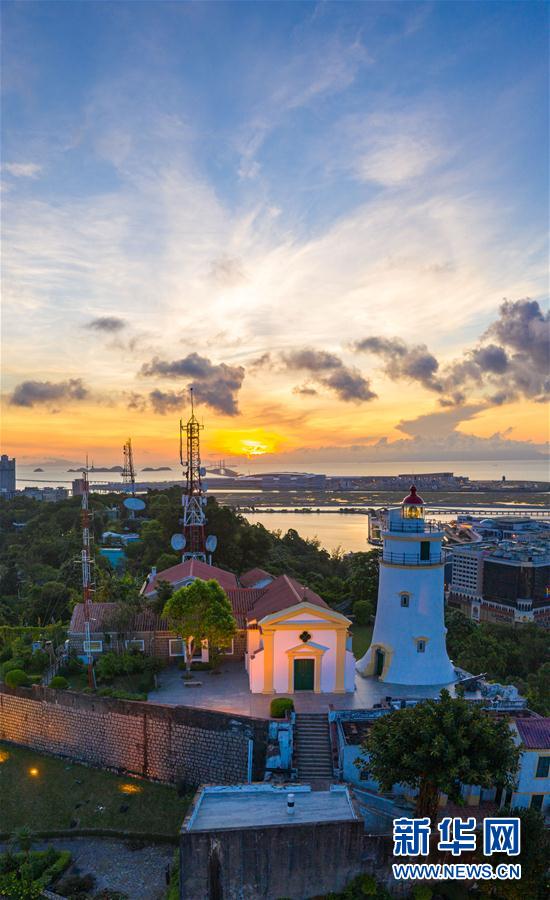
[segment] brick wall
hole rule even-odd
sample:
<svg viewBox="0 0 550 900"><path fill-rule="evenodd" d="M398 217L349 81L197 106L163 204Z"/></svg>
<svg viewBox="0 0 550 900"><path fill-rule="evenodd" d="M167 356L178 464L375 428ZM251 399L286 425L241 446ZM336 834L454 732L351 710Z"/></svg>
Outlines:
<svg viewBox="0 0 550 900"><path fill-rule="evenodd" d="M245 782L247 778L249 738L253 740L253 780L263 779L268 721L189 707L168 707L139 702L117 700L35 686L31 688L10 688L0 684L0 739L48 753L67 757L99 767L119 770L170 783L184 780L191 784Z"/></svg>

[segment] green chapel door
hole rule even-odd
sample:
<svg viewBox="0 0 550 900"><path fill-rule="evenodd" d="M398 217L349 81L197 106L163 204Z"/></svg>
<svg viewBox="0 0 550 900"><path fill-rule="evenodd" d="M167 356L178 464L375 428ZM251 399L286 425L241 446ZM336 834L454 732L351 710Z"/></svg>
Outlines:
<svg viewBox="0 0 550 900"><path fill-rule="evenodd" d="M294 659L294 690L314 690L314 671L315 661L312 659Z"/></svg>

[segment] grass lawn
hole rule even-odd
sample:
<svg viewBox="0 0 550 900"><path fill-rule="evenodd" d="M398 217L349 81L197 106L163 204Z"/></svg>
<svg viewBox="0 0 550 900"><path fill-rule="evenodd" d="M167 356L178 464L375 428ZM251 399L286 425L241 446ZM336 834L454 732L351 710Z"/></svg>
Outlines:
<svg viewBox="0 0 550 900"><path fill-rule="evenodd" d="M351 629L352 639L352 645L354 656L359 660L367 650L371 642L372 633L373 629L373 625L362 626L354 624Z"/></svg>
<svg viewBox="0 0 550 900"><path fill-rule="evenodd" d="M0 831L8 833L24 824L37 831L69 829L72 822L78 822L76 828L112 828L146 835L152 833L176 835L179 830L191 798L179 797L174 787L151 783L140 779L120 776L67 761L43 755L31 750L0 743L0 794L1 798Z"/></svg>

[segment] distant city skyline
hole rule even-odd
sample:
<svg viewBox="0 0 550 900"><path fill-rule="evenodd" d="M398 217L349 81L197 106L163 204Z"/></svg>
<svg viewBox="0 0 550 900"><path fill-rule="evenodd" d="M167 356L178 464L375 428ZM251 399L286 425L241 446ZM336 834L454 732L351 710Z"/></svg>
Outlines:
<svg viewBox="0 0 550 900"><path fill-rule="evenodd" d="M203 455L243 460L268 455L273 468L332 468L361 461L542 459L548 440L548 102L547 5L538 3L58 3L3 3L2 258L2 450L22 460L82 460L86 452L103 464L118 463L123 441L131 434L142 466L175 461L179 418L189 413L188 390L192 386L204 425Z"/></svg>

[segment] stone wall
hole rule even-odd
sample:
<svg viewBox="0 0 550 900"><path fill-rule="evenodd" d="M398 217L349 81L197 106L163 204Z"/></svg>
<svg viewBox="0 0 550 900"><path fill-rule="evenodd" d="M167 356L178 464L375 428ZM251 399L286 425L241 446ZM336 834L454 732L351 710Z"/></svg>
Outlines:
<svg viewBox="0 0 550 900"><path fill-rule="evenodd" d="M302 900L342 891L349 882L359 874L368 873L384 877L384 838L365 836L363 821L351 821L293 824L288 826L236 828L220 831L182 831L180 838L180 900L199 900L222 897L226 900L275 900L282 897L291 900Z"/></svg>
<svg viewBox="0 0 550 900"><path fill-rule="evenodd" d="M0 739L48 753L71 758L98 767L118 770L169 783L185 781L193 785L212 783L228 784L246 782L248 771L249 739L253 741L252 780L262 780L264 771L268 722L263 720L189 707L169 707L140 702L118 700L65 691L55 691L43 686L28 688L10 688L0 683Z"/></svg>

